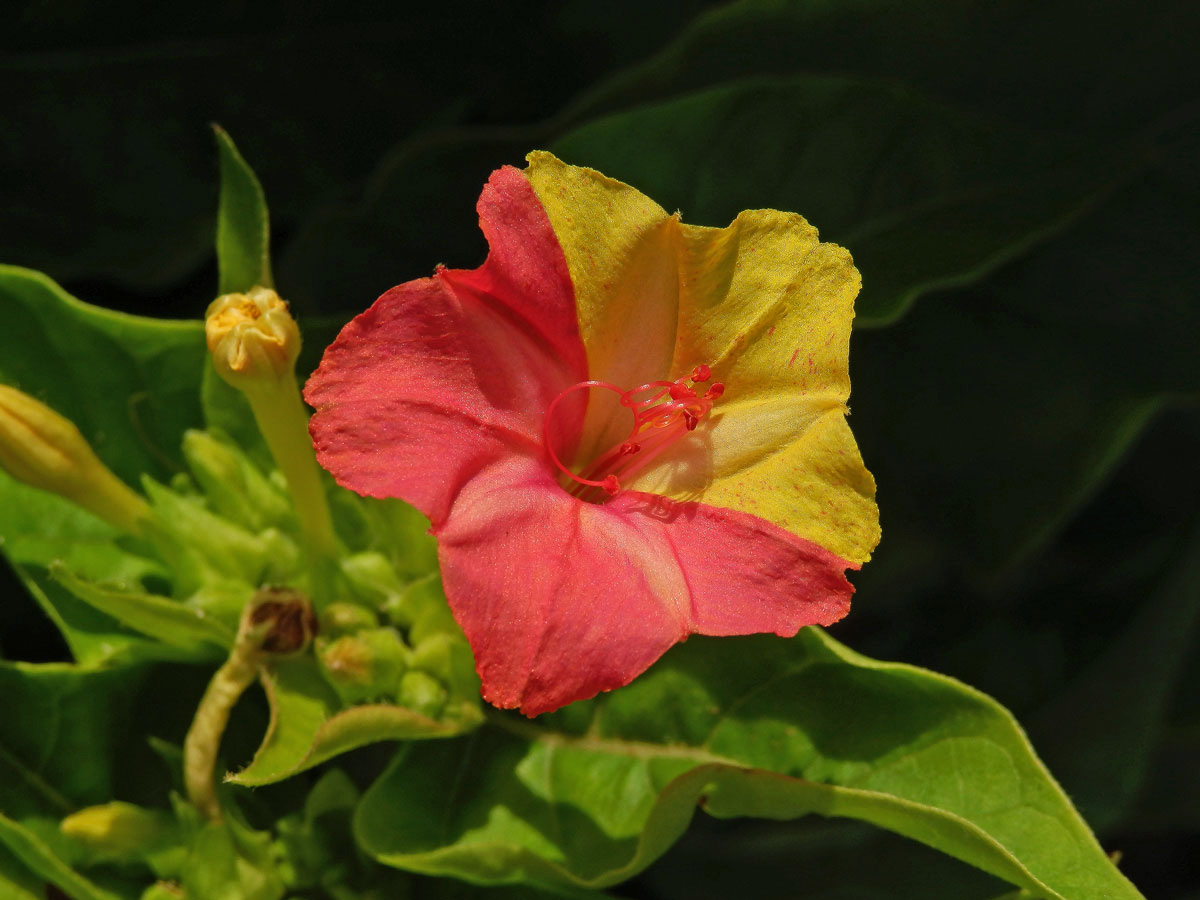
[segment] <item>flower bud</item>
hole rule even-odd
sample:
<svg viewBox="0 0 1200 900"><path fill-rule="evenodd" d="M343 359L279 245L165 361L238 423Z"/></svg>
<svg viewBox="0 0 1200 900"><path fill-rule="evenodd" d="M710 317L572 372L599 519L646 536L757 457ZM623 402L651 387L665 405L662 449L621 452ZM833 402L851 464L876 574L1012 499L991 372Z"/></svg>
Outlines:
<svg viewBox="0 0 1200 900"><path fill-rule="evenodd" d="M337 638L321 647L318 656L324 673L344 702L352 704L395 695L408 666L409 650L393 628L371 628Z"/></svg>
<svg viewBox="0 0 1200 900"><path fill-rule="evenodd" d="M398 597L404 592L404 586L399 579L390 561L384 554L374 551L366 551L346 556L340 560L342 573L354 596L362 602L378 607L386 603L389 599ZM397 624L408 624L406 621Z"/></svg>
<svg viewBox="0 0 1200 900"><path fill-rule="evenodd" d="M398 704L433 719L440 716L445 707L447 696L446 688L430 674L419 670L409 670L402 678L396 695Z"/></svg>
<svg viewBox="0 0 1200 900"><path fill-rule="evenodd" d="M363 606L353 603L337 602L329 605L323 610L319 618L320 624L320 632L323 636L334 638L358 632L364 629L373 629L379 626L378 616L371 610Z"/></svg>
<svg viewBox="0 0 1200 900"><path fill-rule="evenodd" d="M100 860L133 861L169 840L175 829L173 818L163 811L145 809L129 803L116 801L85 808L63 819L59 826L63 834L87 846Z"/></svg>
<svg viewBox="0 0 1200 900"><path fill-rule="evenodd" d="M148 514L147 503L124 483L101 462L79 430L73 423L33 397L6 385L0 385L0 467L17 479L40 489L58 494L100 517L121 530L133 532Z"/></svg>
<svg viewBox="0 0 1200 900"><path fill-rule="evenodd" d="M475 668L473 656L467 643L460 633L439 632L430 635L413 648L411 667L426 672L436 677L446 686L451 696L463 699L474 699L479 696L480 684Z"/></svg>
<svg viewBox="0 0 1200 900"><path fill-rule="evenodd" d="M218 374L233 386L244 389L255 382L291 377L301 344L300 331L286 304L273 289L255 286L247 293L226 294L213 301L207 310L205 327L207 344Z"/></svg>
<svg viewBox="0 0 1200 900"><path fill-rule="evenodd" d="M285 490L276 485L231 441L219 432L190 429L184 433L182 448L184 457L196 481L203 490L209 505L219 514L252 531L258 532L268 527L285 525L292 515Z"/></svg>

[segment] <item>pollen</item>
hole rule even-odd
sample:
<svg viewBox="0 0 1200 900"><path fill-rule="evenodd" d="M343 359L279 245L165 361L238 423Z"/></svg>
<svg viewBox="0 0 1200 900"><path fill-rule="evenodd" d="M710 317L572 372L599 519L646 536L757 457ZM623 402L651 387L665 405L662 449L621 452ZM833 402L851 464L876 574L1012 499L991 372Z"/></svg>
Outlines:
<svg viewBox="0 0 1200 900"><path fill-rule="evenodd" d="M543 432L545 447L552 463L570 482L564 485L572 495L590 502L601 502L615 495L632 479L678 440L696 429L725 391L724 383L713 382L702 394L697 387L710 381L711 375L709 365L696 365L690 375L671 381L654 381L627 390L608 382L592 380L577 383L565 389L551 402L545 413ZM618 394L620 405L632 411L633 428L626 437L576 472L567 467L556 451L550 438L552 418L560 402L575 390L605 389Z"/></svg>

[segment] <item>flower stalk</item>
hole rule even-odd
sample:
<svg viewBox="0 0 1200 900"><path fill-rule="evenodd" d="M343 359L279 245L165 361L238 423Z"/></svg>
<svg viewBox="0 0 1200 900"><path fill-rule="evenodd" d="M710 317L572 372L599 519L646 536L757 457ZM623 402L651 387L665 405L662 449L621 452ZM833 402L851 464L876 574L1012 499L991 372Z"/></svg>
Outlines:
<svg viewBox="0 0 1200 900"><path fill-rule="evenodd" d="M282 299L270 288L256 287L244 294L236 293L221 296L210 305L206 315L206 340L218 375L246 396L259 428L290 489L307 550L311 555L317 582L325 562L336 557L336 540L332 520L308 431L308 417L293 370L302 344L299 329Z"/></svg>
<svg viewBox="0 0 1200 900"><path fill-rule="evenodd" d="M263 588L247 606L242 616L235 642L225 663L217 670L204 693L184 742L184 779L188 799L209 821L220 821L222 817L221 805L217 795L214 774L220 743L234 705L247 688L256 680L264 663L271 657L291 655L305 651L316 631L316 622L309 600L297 592L286 589Z"/></svg>

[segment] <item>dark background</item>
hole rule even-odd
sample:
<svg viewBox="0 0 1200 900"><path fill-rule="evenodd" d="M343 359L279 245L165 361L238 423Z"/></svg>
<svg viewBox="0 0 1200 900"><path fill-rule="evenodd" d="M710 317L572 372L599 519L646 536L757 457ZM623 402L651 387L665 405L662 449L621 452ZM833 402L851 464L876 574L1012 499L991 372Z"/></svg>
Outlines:
<svg viewBox="0 0 1200 900"><path fill-rule="evenodd" d="M0 48L0 261L43 270L85 301L148 315L197 318L213 295L216 158L207 123L224 125L261 178L271 207L277 282L315 338L395 283L428 273L436 262L473 267L483 254L472 205L489 171L541 146L630 182L692 222L722 226L740 207L773 206L799 211L857 255L865 286L851 356L853 427L879 486L884 542L859 577L855 611L833 634L861 652L945 671L992 694L1017 714L1052 770L1148 898L1200 897L1200 665L1194 632L1200 601L1200 302L1200 151L1196 5L1184 2L883 2L697 4L677 2L397 4L226 2L186 7L83 0L10 4ZM917 845L849 823L700 820L677 848L621 893L627 897L981 898L997 893L996 883ZM0 641L9 658L53 659L65 650L8 572L0 585ZM869 239L892 195L916 224L881 250ZM921 274L958 251L975 260L943 278ZM841 102L827 79L864 85ZM891 304L903 284L911 308Z"/></svg>

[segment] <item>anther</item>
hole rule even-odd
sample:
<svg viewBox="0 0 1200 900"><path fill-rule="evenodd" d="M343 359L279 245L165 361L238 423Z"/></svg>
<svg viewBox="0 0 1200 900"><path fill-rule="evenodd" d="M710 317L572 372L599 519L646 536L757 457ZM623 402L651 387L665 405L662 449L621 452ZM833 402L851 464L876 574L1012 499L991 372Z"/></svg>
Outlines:
<svg viewBox="0 0 1200 900"><path fill-rule="evenodd" d="M571 494L581 499L594 501L616 495L622 488L621 479L628 481L649 465L680 437L695 430L724 391L723 383L713 383L703 396L698 395L693 385L709 381L711 369L703 364L693 368L690 379L683 377L673 381L652 381L627 390L607 382L591 380L574 384L562 391L550 404L546 411L543 424L543 435L550 462L574 485L564 485ZM617 394L621 405L629 409L633 417L632 430L624 441L613 445L576 473L570 469L558 455L551 440L551 424L556 407L570 392L602 388Z"/></svg>
<svg viewBox="0 0 1200 900"><path fill-rule="evenodd" d="M669 394L672 399L676 400L693 399L696 395L695 391L681 381L672 384L669 389Z"/></svg>

